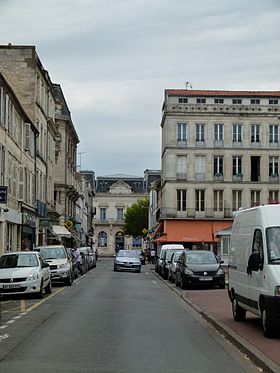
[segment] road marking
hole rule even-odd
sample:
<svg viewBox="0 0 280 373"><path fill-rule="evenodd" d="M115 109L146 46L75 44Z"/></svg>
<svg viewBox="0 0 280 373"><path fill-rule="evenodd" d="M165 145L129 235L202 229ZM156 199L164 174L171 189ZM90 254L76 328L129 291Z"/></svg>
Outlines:
<svg viewBox="0 0 280 373"><path fill-rule="evenodd" d="M23 316L20 315L16 315L18 316L14 316L13 319L19 319Z"/></svg>
<svg viewBox="0 0 280 373"><path fill-rule="evenodd" d="M6 320L6 324L11 324L15 322L17 320L12 319L7 321Z"/></svg>
<svg viewBox="0 0 280 373"><path fill-rule="evenodd" d="M59 289L55 292L54 292L49 296L47 298L43 299L37 303L32 306L31 306L25 310L26 312L27 313L28 313L35 309L39 306L45 302L49 299L53 297L57 294L65 290L63 289L65 288L60 288L62 289Z"/></svg>
<svg viewBox="0 0 280 373"><path fill-rule="evenodd" d="M9 337L9 335L7 334L3 334L5 335L0 335L0 342L5 339Z"/></svg>
<svg viewBox="0 0 280 373"><path fill-rule="evenodd" d="M4 329L9 325L2 325L1 327L0 325L0 329Z"/></svg>
<svg viewBox="0 0 280 373"><path fill-rule="evenodd" d="M157 283L154 279L152 282L156 285Z"/></svg>

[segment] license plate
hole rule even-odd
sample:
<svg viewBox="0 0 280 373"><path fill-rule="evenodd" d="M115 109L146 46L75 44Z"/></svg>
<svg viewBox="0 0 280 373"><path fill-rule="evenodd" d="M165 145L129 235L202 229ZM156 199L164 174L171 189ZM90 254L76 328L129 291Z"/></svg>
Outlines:
<svg viewBox="0 0 280 373"><path fill-rule="evenodd" d="M202 281L211 281L214 279L212 277L208 276L203 276L205 277L200 277L199 280Z"/></svg>
<svg viewBox="0 0 280 373"><path fill-rule="evenodd" d="M21 286L17 284L9 284L7 285L3 285L2 288L4 289L8 289L17 288Z"/></svg>

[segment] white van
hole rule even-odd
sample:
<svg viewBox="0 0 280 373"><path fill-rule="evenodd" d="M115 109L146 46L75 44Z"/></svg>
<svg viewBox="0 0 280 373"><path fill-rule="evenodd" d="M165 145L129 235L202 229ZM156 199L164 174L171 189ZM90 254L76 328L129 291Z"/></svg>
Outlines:
<svg viewBox="0 0 280 373"><path fill-rule="evenodd" d="M166 251L169 250L177 251L184 250L184 246L181 244L164 244L163 246L162 244L160 251L156 264L155 270L161 275L163 274L163 269L165 254Z"/></svg>
<svg viewBox="0 0 280 373"><path fill-rule="evenodd" d="M232 303L232 308L233 316L236 321L241 321L245 320L247 310L262 318L264 336L269 337L273 336L277 329L280 331L280 205L265 205L242 210L237 212L233 224L231 236L228 271L229 271L228 288L229 297Z"/></svg>

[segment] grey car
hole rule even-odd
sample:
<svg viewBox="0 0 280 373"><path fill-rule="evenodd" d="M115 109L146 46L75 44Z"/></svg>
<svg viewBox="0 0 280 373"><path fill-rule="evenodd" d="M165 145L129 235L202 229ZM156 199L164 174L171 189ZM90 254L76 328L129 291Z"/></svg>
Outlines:
<svg viewBox="0 0 280 373"><path fill-rule="evenodd" d="M179 259L181 252L182 254L182 249L181 251L177 251L173 252L171 258L169 262L168 273L168 280L172 282L175 282L176 276L176 268L177 260Z"/></svg>
<svg viewBox="0 0 280 373"><path fill-rule="evenodd" d="M114 259L114 271L122 270L138 272L139 274L141 271L141 262L138 253L133 250L119 250Z"/></svg>

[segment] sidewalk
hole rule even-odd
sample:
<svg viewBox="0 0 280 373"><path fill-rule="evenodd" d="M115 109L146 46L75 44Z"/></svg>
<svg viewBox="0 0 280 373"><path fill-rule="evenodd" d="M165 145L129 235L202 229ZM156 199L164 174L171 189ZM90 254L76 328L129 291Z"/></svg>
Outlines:
<svg viewBox="0 0 280 373"><path fill-rule="evenodd" d="M280 335L273 339L268 339L263 336L261 321L259 318L247 311L246 322L237 322L233 319L230 301L226 290L214 289L182 290L168 281L164 280L154 271L153 266L150 266L151 271L162 281L174 291L218 330L223 335L235 345L259 367L263 369L263 372L276 373L280 373Z"/></svg>

